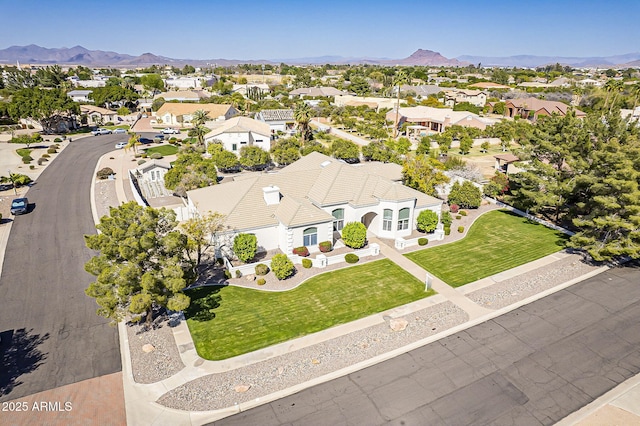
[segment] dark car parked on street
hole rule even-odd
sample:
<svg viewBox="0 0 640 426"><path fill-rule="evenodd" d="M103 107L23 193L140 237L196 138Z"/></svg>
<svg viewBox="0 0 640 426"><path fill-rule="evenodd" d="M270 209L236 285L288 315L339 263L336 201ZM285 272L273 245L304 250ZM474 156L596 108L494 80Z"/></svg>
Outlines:
<svg viewBox="0 0 640 426"><path fill-rule="evenodd" d="M12 201L10 211L12 215L15 215L24 214L28 212L28 199L26 198L17 198Z"/></svg>

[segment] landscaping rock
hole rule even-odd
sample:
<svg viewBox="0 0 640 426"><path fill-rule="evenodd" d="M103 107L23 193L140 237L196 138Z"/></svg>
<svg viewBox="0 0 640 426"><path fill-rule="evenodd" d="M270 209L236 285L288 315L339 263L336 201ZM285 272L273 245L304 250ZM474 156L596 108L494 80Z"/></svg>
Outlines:
<svg viewBox="0 0 640 426"><path fill-rule="evenodd" d="M233 389L238 393L244 393L248 391L251 387L251 385L238 385Z"/></svg>
<svg viewBox="0 0 640 426"><path fill-rule="evenodd" d="M245 277L247 281L254 281L255 279L255 275L246 275Z"/></svg>
<svg viewBox="0 0 640 426"><path fill-rule="evenodd" d="M314 358L313 360L312 358L312 364L316 365L320 364L320 361L319 360Z"/></svg>
<svg viewBox="0 0 640 426"><path fill-rule="evenodd" d="M149 353L155 350L155 347L153 345L149 344L146 344L142 346L142 348L143 352L148 353Z"/></svg>
<svg viewBox="0 0 640 426"><path fill-rule="evenodd" d="M408 321L406 319L402 318L394 318L389 321L389 327L394 331L401 331L405 330L408 325Z"/></svg>

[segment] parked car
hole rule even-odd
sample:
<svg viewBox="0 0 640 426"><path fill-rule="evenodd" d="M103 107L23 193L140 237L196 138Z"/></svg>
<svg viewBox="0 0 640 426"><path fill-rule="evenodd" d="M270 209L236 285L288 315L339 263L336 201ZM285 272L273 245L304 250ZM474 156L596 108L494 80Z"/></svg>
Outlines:
<svg viewBox="0 0 640 426"><path fill-rule="evenodd" d="M26 198L17 198L12 201L10 209L11 214L14 215L24 214L27 213L28 209L28 199Z"/></svg>
<svg viewBox="0 0 640 426"><path fill-rule="evenodd" d="M166 128L162 130L163 135L164 134L179 134L180 132L179 130L171 128Z"/></svg>
<svg viewBox="0 0 640 426"><path fill-rule="evenodd" d="M116 150L117 149L121 149L125 148L128 144L127 142L120 142L115 145Z"/></svg>
<svg viewBox="0 0 640 426"><path fill-rule="evenodd" d="M164 140L164 135L162 134L157 134L159 135L155 135L154 138L155 139L162 141Z"/></svg>
<svg viewBox="0 0 640 426"><path fill-rule="evenodd" d="M94 136L98 135L102 135L111 134L112 132L111 130L102 128L97 128L99 129L94 130L91 132Z"/></svg>
<svg viewBox="0 0 640 426"><path fill-rule="evenodd" d="M127 133L125 129L120 128L113 130L113 134L123 134Z"/></svg>
<svg viewBox="0 0 640 426"><path fill-rule="evenodd" d="M148 138L140 138L139 141L142 144L150 144L154 141Z"/></svg>

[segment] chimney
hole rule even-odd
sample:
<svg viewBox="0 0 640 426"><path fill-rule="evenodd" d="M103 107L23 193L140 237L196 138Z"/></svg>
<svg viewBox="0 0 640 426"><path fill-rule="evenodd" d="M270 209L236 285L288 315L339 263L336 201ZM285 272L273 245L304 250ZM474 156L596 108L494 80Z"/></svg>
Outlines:
<svg viewBox="0 0 640 426"><path fill-rule="evenodd" d="M263 192L263 196L265 201L267 205L274 205L279 204L280 196L279 187L272 185L262 188Z"/></svg>

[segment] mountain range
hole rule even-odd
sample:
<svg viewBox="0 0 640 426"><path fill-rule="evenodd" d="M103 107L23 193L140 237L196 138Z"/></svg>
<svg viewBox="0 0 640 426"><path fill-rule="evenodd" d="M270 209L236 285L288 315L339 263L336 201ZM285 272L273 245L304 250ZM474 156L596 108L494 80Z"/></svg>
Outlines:
<svg viewBox="0 0 640 426"><path fill-rule="evenodd" d="M400 59L378 58L347 58L339 56L329 56L270 60L189 59L175 59L148 53L136 56L109 51L90 50L80 46L69 48L47 48L31 44L27 46L13 46L0 50L0 63L12 64L18 62L25 64L56 64L94 66L135 67L155 65L171 65L179 67L188 64L201 67L209 65L228 66L247 63L258 64L277 64L283 62L290 64L361 64L384 65L425 66L464 66L470 64L488 66L517 67L535 67L558 63L575 67L603 67L624 66L635 67L640 66L640 52L603 57L566 57L522 55L503 57L493 57L465 55L454 58L447 58L435 51L419 49L407 58Z"/></svg>

